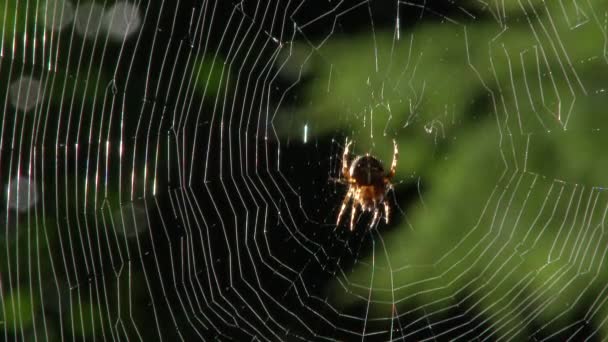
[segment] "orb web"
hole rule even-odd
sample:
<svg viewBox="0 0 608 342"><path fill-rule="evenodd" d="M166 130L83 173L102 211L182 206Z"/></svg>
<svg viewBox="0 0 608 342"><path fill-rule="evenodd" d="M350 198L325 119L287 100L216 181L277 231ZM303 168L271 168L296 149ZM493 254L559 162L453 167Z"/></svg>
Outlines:
<svg viewBox="0 0 608 342"><path fill-rule="evenodd" d="M607 338L607 293L605 217L608 206L605 188L605 134L606 18L605 1L372 1L119 1L111 3L63 0L41 2L9 0L0 6L0 76L3 81L3 115L0 124L0 177L3 189L0 232L0 330L5 340L361 340L591 340ZM351 157L369 153L389 166L394 139L401 153L392 190L385 195L391 209L390 220L370 227L371 213L356 213L354 230L334 224L347 187L339 182L346 139L354 141Z"/></svg>

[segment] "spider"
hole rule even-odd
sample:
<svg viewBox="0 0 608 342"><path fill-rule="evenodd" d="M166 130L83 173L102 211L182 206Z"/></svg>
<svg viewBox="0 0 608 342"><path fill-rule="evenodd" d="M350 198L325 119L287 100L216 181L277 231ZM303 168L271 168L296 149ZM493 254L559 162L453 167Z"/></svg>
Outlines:
<svg viewBox="0 0 608 342"><path fill-rule="evenodd" d="M398 149L396 142L393 139L394 151L393 159L389 173L385 173L382 163L376 158L368 153L364 155L356 157L349 166L348 161L349 149L353 141L347 142L342 157L342 175L344 178L339 181L349 185L348 190L343 200L341 208L337 218L336 226L339 226L343 215L346 208L351 199L353 199L350 224L350 230L354 230L354 224L358 205L364 211L370 212L373 211L373 217L369 227L373 227L378 221L380 211L379 206L383 204L385 223L389 222L390 209L388 204L385 200L385 195L393 187L390 181L394 177L397 165Z"/></svg>

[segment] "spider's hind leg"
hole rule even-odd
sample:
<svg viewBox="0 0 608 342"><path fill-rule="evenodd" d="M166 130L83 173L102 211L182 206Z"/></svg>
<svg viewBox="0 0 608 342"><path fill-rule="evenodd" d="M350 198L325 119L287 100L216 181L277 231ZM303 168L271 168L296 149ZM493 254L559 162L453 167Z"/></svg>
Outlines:
<svg viewBox="0 0 608 342"><path fill-rule="evenodd" d="M377 207L374 210L374 212L372 220L369 227L370 229L374 227L375 227L378 222L379 211Z"/></svg>
<svg viewBox="0 0 608 342"><path fill-rule="evenodd" d="M358 203L356 201L354 204L353 202L351 213L350 230L352 231L354 230L354 226L357 209L357 207Z"/></svg>

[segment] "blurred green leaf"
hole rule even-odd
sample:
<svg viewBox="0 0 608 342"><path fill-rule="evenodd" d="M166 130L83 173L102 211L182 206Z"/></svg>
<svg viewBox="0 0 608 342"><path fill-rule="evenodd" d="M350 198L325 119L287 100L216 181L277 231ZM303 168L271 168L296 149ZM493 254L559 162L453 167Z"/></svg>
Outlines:
<svg viewBox="0 0 608 342"><path fill-rule="evenodd" d="M25 10L25 6L21 7L17 7L18 1L16 0L5 0L0 6L0 19L3 23L2 35L0 39L3 43L5 48L9 47L15 33L24 31L26 27L24 25L27 14Z"/></svg>
<svg viewBox="0 0 608 342"><path fill-rule="evenodd" d="M33 298L23 289L15 289L5 297L3 303L3 310L0 311L0 320L4 329L11 331L15 329L26 329L30 327L33 321L35 306Z"/></svg>
<svg viewBox="0 0 608 342"><path fill-rule="evenodd" d="M207 98L214 98L220 94L223 87L225 87L229 76L227 72L228 69L224 60L217 56L213 57L204 55L196 60L194 64L193 72L196 77L196 85L195 85L197 92Z"/></svg>

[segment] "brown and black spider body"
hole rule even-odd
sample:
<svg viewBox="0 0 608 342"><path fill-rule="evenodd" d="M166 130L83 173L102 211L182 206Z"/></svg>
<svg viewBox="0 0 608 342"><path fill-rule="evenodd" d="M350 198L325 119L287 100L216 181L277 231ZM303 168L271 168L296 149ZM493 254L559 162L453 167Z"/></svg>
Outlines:
<svg viewBox="0 0 608 342"><path fill-rule="evenodd" d="M374 206L373 200L375 199L379 202L382 201L384 193L386 175L383 167L380 161L374 157L369 155L357 157L352 163L349 172L350 178L357 186L360 193L360 204L363 210L367 210Z"/></svg>
<svg viewBox="0 0 608 342"><path fill-rule="evenodd" d="M337 219L337 225L339 225L347 205L352 198L353 201L351 213L350 230L354 230L354 223L358 205L364 211L373 212L373 217L369 227L374 226L378 220L380 211L378 206L383 205L385 222L389 222L390 209L388 204L385 200L385 195L392 187L391 180L395 173L398 154L397 144L394 141L394 153L393 160L390 171L386 173L382 164L378 159L368 154L356 157L350 165L348 163L348 158L351 141L345 147L342 159L342 171L343 181L350 186L343 201L342 206Z"/></svg>

